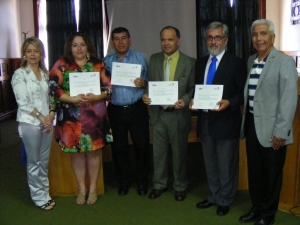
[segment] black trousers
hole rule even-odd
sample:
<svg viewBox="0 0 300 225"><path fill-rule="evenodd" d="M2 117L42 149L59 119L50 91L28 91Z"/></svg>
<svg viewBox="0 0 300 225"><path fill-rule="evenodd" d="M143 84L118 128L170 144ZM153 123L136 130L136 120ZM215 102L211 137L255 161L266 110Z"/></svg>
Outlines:
<svg viewBox="0 0 300 225"><path fill-rule="evenodd" d="M147 107L141 99L132 105L127 107L117 106L109 102L108 109L108 115L109 117L113 135L112 149L114 165L114 170L116 178L121 185L128 185L134 178L138 185L142 185L147 184L147 176L149 172L150 165L149 134L149 119ZM128 130L135 150L135 168L132 172L131 163L129 159Z"/></svg>
<svg viewBox="0 0 300 225"><path fill-rule="evenodd" d="M275 151L272 147L263 147L259 142L255 131L253 114L248 113L246 119L246 145L248 166L249 192L253 207L252 206L252 211L256 211L261 213L261 218L274 218L277 211L282 183L283 175L283 167L285 162L286 152L286 146L282 147Z"/></svg>

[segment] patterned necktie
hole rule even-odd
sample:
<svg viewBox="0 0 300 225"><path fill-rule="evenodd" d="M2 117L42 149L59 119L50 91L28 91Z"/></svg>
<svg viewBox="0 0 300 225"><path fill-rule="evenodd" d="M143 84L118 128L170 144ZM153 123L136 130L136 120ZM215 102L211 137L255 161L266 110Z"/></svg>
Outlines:
<svg viewBox="0 0 300 225"><path fill-rule="evenodd" d="M170 79L170 61L171 57L167 57L166 62L165 68L164 71L164 81L169 81Z"/></svg>
<svg viewBox="0 0 300 225"><path fill-rule="evenodd" d="M216 63L217 59L215 56L211 58L212 61L209 67L209 68L207 76L206 84L212 84L213 79L216 71Z"/></svg>

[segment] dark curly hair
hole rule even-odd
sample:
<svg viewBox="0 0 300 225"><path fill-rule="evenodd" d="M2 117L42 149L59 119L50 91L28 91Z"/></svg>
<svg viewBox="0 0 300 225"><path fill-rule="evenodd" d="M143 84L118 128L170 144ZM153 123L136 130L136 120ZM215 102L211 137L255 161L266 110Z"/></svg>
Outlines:
<svg viewBox="0 0 300 225"><path fill-rule="evenodd" d="M85 33L81 32L76 32L70 34L67 39L64 46L64 53L63 57L64 59L67 63L71 63L75 61L71 48L72 48L72 43L74 39L74 38L79 36L83 38L84 41L87 46L87 50L90 55L90 58L96 58L96 50L93 44L90 39Z"/></svg>

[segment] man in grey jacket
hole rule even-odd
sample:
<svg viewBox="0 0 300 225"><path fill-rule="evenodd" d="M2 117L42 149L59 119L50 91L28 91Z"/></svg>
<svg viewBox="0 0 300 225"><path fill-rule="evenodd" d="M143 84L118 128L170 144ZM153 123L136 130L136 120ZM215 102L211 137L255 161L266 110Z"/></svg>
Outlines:
<svg viewBox="0 0 300 225"><path fill-rule="evenodd" d="M293 140L292 126L297 104L297 81L298 77L294 60L290 57L278 52L273 46L275 38L273 23L269 20L261 19L253 22L251 30L252 32L252 42L258 53L248 58L248 77L244 91L244 99L245 103L241 134L241 138L246 137L246 141L249 181L249 189L252 206L251 211L240 217L239 221L243 223L252 222L256 221L254 225L266 225L273 224L279 201L283 175L283 169L286 153L286 145L291 144Z"/></svg>

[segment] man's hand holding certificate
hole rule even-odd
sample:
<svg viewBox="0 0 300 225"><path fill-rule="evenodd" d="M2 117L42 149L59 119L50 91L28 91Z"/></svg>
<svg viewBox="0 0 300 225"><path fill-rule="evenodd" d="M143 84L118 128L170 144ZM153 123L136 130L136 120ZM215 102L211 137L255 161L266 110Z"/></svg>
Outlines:
<svg viewBox="0 0 300 225"><path fill-rule="evenodd" d="M194 105L193 103L192 109L218 109L219 107L220 106L216 104L222 99L223 89L223 85L197 85L195 86Z"/></svg>
<svg viewBox="0 0 300 225"><path fill-rule="evenodd" d="M148 83L149 97L151 100L151 104L149 105L174 105L178 100L178 81L153 81Z"/></svg>
<svg viewBox="0 0 300 225"><path fill-rule="evenodd" d="M96 95L100 95L101 94L100 85L100 79L99 72L80 72L82 73L76 72L78 73L69 73L69 78L70 96L76 96L80 94L83 94L92 93Z"/></svg>
<svg viewBox="0 0 300 225"><path fill-rule="evenodd" d="M135 87L134 81L135 79L140 77L141 73L141 65L137 64L122 63L114 62L112 64L112 73L111 84L115 85L128 86Z"/></svg>

